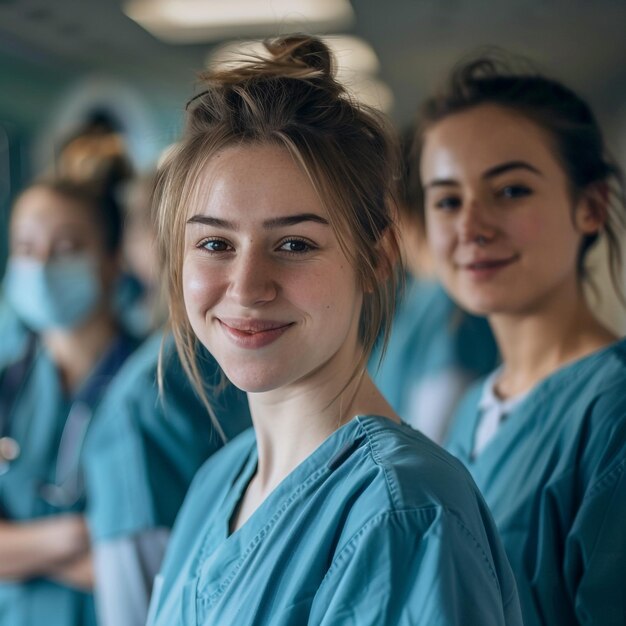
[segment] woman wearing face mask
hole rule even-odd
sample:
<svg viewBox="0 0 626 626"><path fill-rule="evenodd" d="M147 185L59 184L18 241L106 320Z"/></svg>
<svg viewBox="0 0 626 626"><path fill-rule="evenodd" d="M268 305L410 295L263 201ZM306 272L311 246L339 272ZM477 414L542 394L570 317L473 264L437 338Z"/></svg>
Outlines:
<svg viewBox="0 0 626 626"><path fill-rule="evenodd" d="M486 507L462 466L421 434L402 424L366 374L366 361L395 297L388 290L397 248L389 194L393 176L393 155L383 123L376 114L353 103L333 76L331 54L320 40L297 35L267 43L267 59L252 59L206 76L206 89L190 103L185 135L160 172L157 184L160 250L167 264L173 330L183 362L196 374L193 346L198 340L212 353L231 382L247 392L254 427L217 452L198 473L179 516L154 593L148 623L154 626L178 624L262 625L341 624L519 624L519 609L510 573Z"/></svg>
<svg viewBox="0 0 626 626"><path fill-rule="evenodd" d="M466 309L489 317L504 364L466 396L452 429L447 448L466 463L492 510L517 579L525 625L623 624L626 614L623 578L626 562L626 345L595 317L583 294L587 253L600 237L607 240L615 279L619 275L620 247L617 234L625 209L621 172L607 156L601 132L588 106L570 90L555 81L533 74L517 74L488 58L458 68L445 91L426 102L422 110L417 148L429 243L440 278L453 297Z"/></svg>
<svg viewBox="0 0 626 626"><path fill-rule="evenodd" d="M50 624L82 626L95 623L91 592L92 574L88 535L82 514L85 504L80 470L82 443L94 410L108 382L136 344L120 332L109 305L111 291L118 273L118 250L121 232L120 212L113 201L94 194L86 187L68 181L39 182L25 191L16 201L10 223L10 257L4 284L7 300L32 333L26 353L0 373L0 593L0 623L15 626Z"/></svg>

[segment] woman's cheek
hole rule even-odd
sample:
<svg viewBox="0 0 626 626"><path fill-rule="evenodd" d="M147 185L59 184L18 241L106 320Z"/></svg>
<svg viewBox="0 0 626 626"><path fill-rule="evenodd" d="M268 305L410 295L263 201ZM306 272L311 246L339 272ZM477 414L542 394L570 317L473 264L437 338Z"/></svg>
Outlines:
<svg viewBox="0 0 626 626"><path fill-rule="evenodd" d="M450 232L435 220L429 221L427 232L428 234L428 246L436 266L440 268L446 264L452 257L453 251L453 237Z"/></svg>
<svg viewBox="0 0 626 626"><path fill-rule="evenodd" d="M543 238L548 231L542 219L536 215L527 215L511 221L507 226L507 230L511 239L519 244L530 244Z"/></svg>
<svg viewBox="0 0 626 626"><path fill-rule="evenodd" d="M214 297L215 283L216 285L215 277L212 272L208 272L206 268L202 268L200 264L192 260L185 262L183 269L183 291L185 303L188 313L192 315L199 312L203 313L211 304Z"/></svg>

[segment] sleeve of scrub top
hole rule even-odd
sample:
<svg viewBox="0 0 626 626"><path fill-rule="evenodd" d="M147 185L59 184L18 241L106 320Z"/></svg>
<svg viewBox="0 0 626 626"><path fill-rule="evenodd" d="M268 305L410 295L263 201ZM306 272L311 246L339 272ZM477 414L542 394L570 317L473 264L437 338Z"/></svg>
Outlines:
<svg viewBox="0 0 626 626"><path fill-rule="evenodd" d="M168 529L153 529L133 536L120 538L96 544L94 548L95 588L95 598L99 626L145 626L146 619L153 581L160 567L169 536Z"/></svg>
<svg viewBox="0 0 626 626"><path fill-rule="evenodd" d="M309 624L317 626L377 626L381 624L393 624L399 626L444 626L475 624L483 626L513 626L522 624L518 600L513 582L499 580L487 550L483 548L457 515L435 506L421 509L381 513L360 529L335 558L314 599Z"/></svg>
<svg viewBox="0 0 626 626"><path fill-rule="evenodd" d="M584 495L574 522L565 542L564 571L578 620L582 624L623 625L626 621L626 597L624 585L624 574L626 567L626 402L623 390L619 389L616 396L604 398L595 409L613 416L613 428L599 430L598 436L588 444L589 455L583 465L593 472L589 487ZM621 409L621 416L615 413Z"/></svg>

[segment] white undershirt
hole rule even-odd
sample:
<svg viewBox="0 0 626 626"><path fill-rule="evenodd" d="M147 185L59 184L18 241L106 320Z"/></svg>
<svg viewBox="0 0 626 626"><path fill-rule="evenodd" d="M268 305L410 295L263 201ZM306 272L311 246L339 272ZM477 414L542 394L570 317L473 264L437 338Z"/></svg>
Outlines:
<svg viewBox="0 0 626 626"><path fill-rule="evenodd" d="M472 456L475 457L480 454L495 435L502 424L510 412L522 402L528 394L528 391L513 397L505 399L500 398L496 393L495 388L497 382L502 372L502 367L490 374L483 386L481 398L478 407L480 414L479 420L475 432Z"/></svg>
<svg viewBox="0 0 626 626"><path fill-rule="evenodd" d="M96 543L94 548L95 598L99 626L145 626L148 608L154 578L159 570L170 534L169 528L153 528L136 534Z"/></svg>

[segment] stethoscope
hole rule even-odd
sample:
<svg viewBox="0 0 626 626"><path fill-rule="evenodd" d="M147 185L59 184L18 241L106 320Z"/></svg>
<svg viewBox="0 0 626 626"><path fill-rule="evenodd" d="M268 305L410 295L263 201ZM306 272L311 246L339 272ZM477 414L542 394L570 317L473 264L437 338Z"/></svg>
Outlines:
<svg viewBox="0 0 626 626"><path fill-rule="evenodd" d="M95 371L77 393L67 415L59 442L56 458L53 481L41 483L39 487L39 496L47 503L57 508L69 507L77 503L84 494L84 483L80 461L89 426L92 420L95 407L104 389L132 348L126 338L120 337L110 348L100 362ZM12 405L34 359L35 347L32 339L24 357L5 372L0 389L0 476L7 473L21 454L20 444L8 434L9 426L9 410Z"/></svg>
<svg viewBox="0 0 626 626"><path fill-rule="evenodd" d="M57 452L55 467L54 478L51 482L42 483L39 488L39 494L42 499L52 506L59 508L69 507L77 503L84 494L84 484L82 472L80 468L80 460L88 428L93 416L92 408L85 402L80 399L72 403L65 422Z"/></svg>

